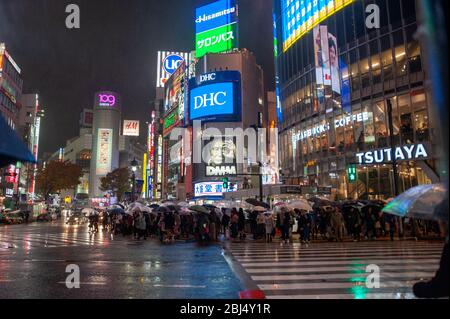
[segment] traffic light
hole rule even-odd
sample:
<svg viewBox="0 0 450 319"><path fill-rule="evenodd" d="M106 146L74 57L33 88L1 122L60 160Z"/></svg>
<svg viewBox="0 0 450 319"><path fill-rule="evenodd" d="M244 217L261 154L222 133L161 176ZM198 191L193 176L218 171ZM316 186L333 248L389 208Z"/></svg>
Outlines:
<svg viewBox="0 0 450 319"><path fill-rule="evenodd" d="M348 177L349 182L356 182L357 178L356 164L351 164L347 167L347 171Z"/></svg>
<svg viewBox="0 0 450 319"><path fill-rule="evenodd" d="M225 176L222 180L223 184L223 188L224 190L228 189L228 178L226 177Z"/></svg>

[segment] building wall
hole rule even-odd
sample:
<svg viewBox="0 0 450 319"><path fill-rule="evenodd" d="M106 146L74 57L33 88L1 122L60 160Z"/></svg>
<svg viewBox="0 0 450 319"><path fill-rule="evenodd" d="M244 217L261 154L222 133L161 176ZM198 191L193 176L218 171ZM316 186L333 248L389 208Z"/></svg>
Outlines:
<svg viewBox="0 0 450 319"><path fill-rule="evenodd" d="M111 92L99 92L95 94L95 97L93 122L92 151L92 157L90 165L90 172L89 193L90 197L98 197L102 195L102 193L99 189L100 183L100 178L104 176L109 172L119 167L119 137L121 125L121 102L120 97L117 93ZM98 143L98 135L100 129L108 129L112 130L110 160L110 169L101 174L97 174L97 169L99 156ZM110 106L100 106L99 95L114 96L114 105Z"/></svg>
<svg viewBox="0 0 450 319"><path fill-rule="evenodd" d="M315 70L313 31L308 32L284 53L279 40L278 55L276 60L281 92L282 118L279 122L280 136L280 158L281 166L289 184L301 184L317 186L333 186L340 197L391 197L393 193L393 177L390 165L367 165L358 167L358 182L349 184L346 178L346 167L355 161L356 153L390 146L387 101L391 101L393 108L394 141L396 146L414 143L431 143L429 151L433 155L433 126L429 114L429 98L424 90L425 74L422 63L423 59L420 44L414 37L417 27L414 0L379 0L375 1L356 1L322 22L337 39L340 70L339 79L341 88L348 87L350 94L339 94L326 87L323 92L317 82ZM431 182L420 165L434 166L433 158L425 163L405 162L399 165L399 187L401 191L418 184ZM372 30L365 27L365 6L374 2L381 8L381 28ZM281 0L275 0L275 7L278 39L281 40ZM299 134L318 127L326 127L304 139ZM354 115L357 120L351 120L345 125L335 125L335 122L346 118ZM362 118L357 116L365 114Z"/></svg>
<svg viewBox="0 0 450 319"><path fill-rule="evenodd" d="M259 119L258 114L261 113L265 118L266 112L263 71L261 67L257 64L255 56L249 50L243 49L238 51L230 53L212 54L206 55L199 60L196 66L196 75L218 71L234 70L241 72L241 87L242 117L240 122L210 122L202 124L202 129L213 128L219 129L224 136L226 128L240 128L244 130L258 125ZM192 179L192 183L211 181L222 181L222 176L206 176L206 163L193 163ZM237 164L237 174L252 173L252 165L247 162L249 156L244 156L244 164ZM244 178L243 176L230 176L228 182L242 186ZM207 141L202 141L202 149L209 142ZM248 148L247 141L244 141L244 149ZM198 137L192 136L195 141ZM257 185L257 179L253 183ZM253 158L252 161L257 160Z"/></svg>
<svg viewBox="0 0 450 319"><path fill-rule="evenodd" d="M19 122L19 114L21 106L21 99L23 83L21 72L19 67L12 57L7 51L5 43L0 43L0 114L5 118L7 122L12 128L17 129Z"/></svg>

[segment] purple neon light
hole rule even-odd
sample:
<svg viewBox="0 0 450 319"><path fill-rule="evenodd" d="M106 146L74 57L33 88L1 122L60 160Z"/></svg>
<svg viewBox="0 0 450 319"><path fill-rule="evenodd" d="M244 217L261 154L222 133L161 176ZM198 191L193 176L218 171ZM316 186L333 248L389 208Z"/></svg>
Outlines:
<svg viewBox="0 0 450 319"><path fill-rule="evenodd" d="M101 106L106 106L104 105L110 106L114 106L116 102L116 98L114 95L100 94L99 95L99 102Z"/></svg>

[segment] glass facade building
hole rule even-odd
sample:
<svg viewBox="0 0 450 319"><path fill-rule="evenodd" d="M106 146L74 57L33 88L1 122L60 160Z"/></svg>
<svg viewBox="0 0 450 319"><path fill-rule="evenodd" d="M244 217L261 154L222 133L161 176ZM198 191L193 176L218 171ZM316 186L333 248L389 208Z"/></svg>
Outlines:
<svg viewBox="0 0 450 319"><path fill-rule="evenodd" d="M427 147L428 160L398 161L398 192L419 184L434 182L433 124L429 113L430 99L425 89L425 76L421 46L415 35L417 28L415 0L342 1L274 0L275 53L279 105L278 116L279 128L280 162L286 185L332 186L334 198L388 198L394 195L392 163L386 161L375 165L357 165L357 181L351 182L347 179L347 167L356 162L356 154L378 149L421 143ZM375 3L380 10L380 28L366 27L367 7ZM318 6L318 23L307 21L308 29L303 29L303 14L314 10L314 6ZM323 68L324 63L318 63L322 53L318 46L321 42L328 46L329 57L328 71ZM319 42L319 36L323 37L322 28L328 33L328 41ZM391 136L389 118L391 114L393 131ZM388 109L389 101L393 107L390 115ZM293 33L294 37L286 38Z"/></svg>

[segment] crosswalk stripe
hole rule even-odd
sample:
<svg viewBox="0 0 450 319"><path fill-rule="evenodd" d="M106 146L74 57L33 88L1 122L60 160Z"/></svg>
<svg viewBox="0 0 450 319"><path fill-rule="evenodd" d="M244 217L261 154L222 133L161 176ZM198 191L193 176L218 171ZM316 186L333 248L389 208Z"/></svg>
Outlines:
<svg viewBox="0 0 450 319"><path fill-rule="evenodd" d="M366 260L368 258L375 258L375 257L379 260L389 260L394 256L382 256L384 255L369 256L363 255L365 256L361 256L355 257L357 256L335 257L316 257L307 259L310 261L344 261L354 262L362 260ZM275 256L271 258L257 259L258 262L264 263L276 261L281 261L281 262L289 260L302 260L304 256L290 257L282 258ZM396 255L403 260L408 259L417 259L415 260L434 258L438 259L440 256L440 254L432 254L424 256L411 255ZM248 263L254 261L256 261L255 258L236 258L239 262Z"/></svg>
<svg viewBox="0 0 450 319"><path fill-rule="evenodd" d="M317 295L272 295L266 297L269 299L355 299L355 294L324 294L319 296ZM374 294L370 293L366 293L368 294L364 294L364 299L413 299L415 298L413 293L378 293Z"/></svg>
<svg viewBox="0 0 450 319"><path fill-rule="evenodd" d="M290 266L325 265L344 265L349 263L352 261L344 261L338 260L340 261L310 261L288 262L275 262L253 263L245 263L241 264L245 267L256 266L264 267L277 266ZM415 264L419 261L417 259L411 260L385 260L375 259L373 260L364 260L364 263L369 264ZM439 259L424 259L420 261L427 262L439 262Z"/></svg>
<svg viewBox="0 0 450 319"><path fill-rule="evenodd" d="M329 274L325 274L293 275L277 275L251 276L252 280L265 281L277 281L300 280L321 280L344 279L351 279L358 278L358 274L360 276L365 276L368 274L364 272L358 273L351 273ZM434 271L430 271L426 272L405 272L401 273L387 272L382 271L381 276L382 280L389 278L407 277L416 278L427 278L434 275ZM366 278L364 277L364 281Z"/></svg>
<svg viewBox="0 0 450 319"><path fill-rule="evenodd" d="M233 258L244 268L248 275L269 299L406 299L415 298L412 292L412 285L419 280L427 280L433 277L438 268L443 246L442 242L425 242L405 241L399 242L377 241L375 242L314 243L306 245L298 243L285 244L249 242L230 244L228 249ZM370 269L366 271L366 267L372 264L378 265L380 273L380 288L370 289L366 287L367 276L371 274Z"/></svg>
<svg viewBox="0 0 450 319"><path fill-rule="evenodd" d="M263 290L295 290L322 289L345 288L351 288L358 287L365 288L364 282L365 282L365 278L364 281L353 282L341 282L337 283L333 282L327 282L305 283L287 283L265 284L258 284L258 287ZM380 281L380 288L397 288L406 287L406 282L397 280L395 281Z"/></svg>
<svg viewBox="0 0 450 319"><path fill-rule="evenodd" d="M352 271L365 270L368 265L353 266L349 266L333 267L329 265L321 266L310 267L292 268L274 268L270 269L264 268L247 268L246 271L250 274L255 274L268 273L277 274L281 273L285 274L290 273L329 272L338 271ZM405 265L383 265L382 271L402 270L406 271L408 270L425 271L432 270L434 271L436 267L435 263L431 263L427 264L421 263L420 266L415 264Z"/></svg>

